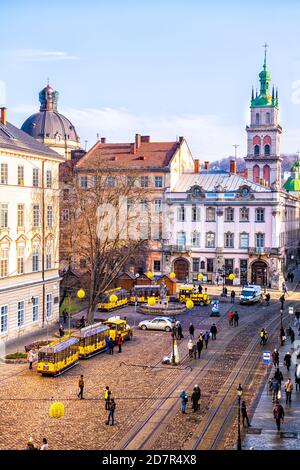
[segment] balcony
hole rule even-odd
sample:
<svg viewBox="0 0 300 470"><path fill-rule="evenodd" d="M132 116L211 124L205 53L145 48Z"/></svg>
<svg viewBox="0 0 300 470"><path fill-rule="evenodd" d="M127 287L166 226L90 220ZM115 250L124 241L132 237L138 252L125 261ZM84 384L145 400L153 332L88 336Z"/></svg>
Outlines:
<svg viewBox="0 0 300 470"><path fill-rule="evenodd" d="M249 255L269 255L280 256L281 254L281 249L279 248L260 247L259 247L249 247L248 250Z"/></svg>
<svg viewBox="0 0 300 470"><path fill-rule="evenodd" d="M186 253L192 251L193 248L197 249L197 247L193 247L182 244L179 244L175 245L163 245L162 248L164 252L176 253Z"/></svg>

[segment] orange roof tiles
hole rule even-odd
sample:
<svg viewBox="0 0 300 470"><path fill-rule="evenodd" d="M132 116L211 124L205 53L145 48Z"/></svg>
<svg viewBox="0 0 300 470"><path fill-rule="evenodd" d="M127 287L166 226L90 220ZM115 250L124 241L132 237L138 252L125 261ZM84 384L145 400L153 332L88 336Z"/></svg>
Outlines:
<svg viewBox="0 0 300 470"><path fill-rule="evenodd" d="M94 169L100 165L104 168L126 168L130 169L151 168L164 168L168 166L174 154L180 146L180 142L145 142L141 141L140 146L136 149L136 144L124 143L102 143L99 140L89 151L76 165L76 170L90 170ZM133 148L135 148L135 153L132 152Z"/></svg>

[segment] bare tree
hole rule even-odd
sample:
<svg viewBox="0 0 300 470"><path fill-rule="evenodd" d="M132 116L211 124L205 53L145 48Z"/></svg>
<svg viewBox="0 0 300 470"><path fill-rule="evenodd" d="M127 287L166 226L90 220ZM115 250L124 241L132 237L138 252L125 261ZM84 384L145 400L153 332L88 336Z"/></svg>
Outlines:
<svg viewBox="0 0 300 470"><path fill-rule="evenodd" d="M140 187L136 184L137 174L127 177L121 170L102 170L95 165L96 169L89 172L74 173L68 198L63 200L61 205L68 213L68 217L61 227L61 241L63 238L63 256L65 264L69 266L79 266L81 258L86 262L85 288L88 296L88 311L87 320L89 324L93 323L94 317L94 311L100 296L111 284L129 260L146 251L149 237L149 211L141 212L141 205L146 194L145 189Z"/></svg>

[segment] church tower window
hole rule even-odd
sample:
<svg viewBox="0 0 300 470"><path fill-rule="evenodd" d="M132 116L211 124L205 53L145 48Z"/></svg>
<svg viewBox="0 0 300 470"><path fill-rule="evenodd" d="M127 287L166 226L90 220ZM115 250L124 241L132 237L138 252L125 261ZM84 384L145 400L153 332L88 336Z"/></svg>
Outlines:
<svg viewBox="0 0 300 470"><path fill-rule="evenodd" d="M255 118L255 124L258 125L260 124L260 117L259 113L256 113Z"/></svg>
<svg viewBox="0 0 300 470"><path fill-rule="evenodd" d="M260 147L259 145L255 145L254 148L254 156L259 156L260 154Z"/></svg>
<svg viewBox="0 0 300 470"><path fill-rule="evenodd" d="M270 156L270 145L268 144L266 144L264 148L264 155L266 156Z"/></svg>

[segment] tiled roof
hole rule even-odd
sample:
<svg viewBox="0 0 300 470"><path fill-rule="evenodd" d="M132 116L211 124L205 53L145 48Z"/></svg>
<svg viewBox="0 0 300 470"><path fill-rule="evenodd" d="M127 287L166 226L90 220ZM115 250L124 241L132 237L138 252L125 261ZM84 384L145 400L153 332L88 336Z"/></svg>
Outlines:
<svg viewBox="0 0 300 470"><path fill-rule="evenodd" d="M42 143L33 138L23 131L19 129L10 123L8 121L5 126L0 122L0 148L5 148L34 154L54 157L63 161L64 158L54 151Z"/></svg>
<svg viewBox="0 0 300 470"><path fill-rule="evenodd" d="M198 173L188 173L182 174L173 191L176 192L185 192L190 189L194 185L199 185L206 191L214 192L216 190L216 186L220 185L226 192L233 191L237 191L243 184L247 185L256 192L271 192L270 188L261 185L250 181L238 175L220 170L209 170L205 171L202 171Z"/></svg>
<svg viewBox="0 0 300 470"><path fill-rule="evenodd" d="M94 169L100 165L104 168L126 168L130 169L151 168L164 168L168 166L174 154L180 146L180 142L141 142L135 153L132 153L132 148L133 144L127 143L103 143L99 142L76 164L76 169L80 170L87 169L87 170Z"/></svg>

